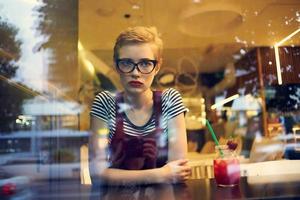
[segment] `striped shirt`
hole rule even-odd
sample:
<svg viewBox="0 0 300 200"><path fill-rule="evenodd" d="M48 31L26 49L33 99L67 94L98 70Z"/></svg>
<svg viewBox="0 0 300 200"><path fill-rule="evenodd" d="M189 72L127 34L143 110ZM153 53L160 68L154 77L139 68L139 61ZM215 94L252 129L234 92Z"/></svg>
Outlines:
<svg viewBox="0 0 300 200"><path fill-rule="evenodd" d="M116 113L115 108L116 104L114 95L107 91L103 91L99 93L95 97L90 113L91 115L108 123L109 131L109 141L110 143L116 129ZM171 119L184 112L184 113L188 110L183 104L181 96L179 92L173 88L169 88L162 92L162 117L160 121L160 125L163 130L163 135L165 139L167 139L168 133L168 129L167 122ZM144 136L151 133L155 130L155 118L153 112L149 120L145 125L141 126L137 126L132 123L128 118L126 114L125 115L124 124L123 129L124 127L124 133L133 136ZM125 105L124 105L119 107L125 109L130 107Z"/></svg>

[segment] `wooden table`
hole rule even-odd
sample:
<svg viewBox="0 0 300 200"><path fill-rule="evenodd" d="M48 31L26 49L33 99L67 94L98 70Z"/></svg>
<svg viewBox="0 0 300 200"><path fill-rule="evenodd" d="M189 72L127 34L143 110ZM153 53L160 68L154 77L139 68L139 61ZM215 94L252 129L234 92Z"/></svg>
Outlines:
<svg viewBox="0 0 300 200"><path fill-rule="evenodd" d="M94 188L91 194L91 199L124 200L151 200L149 199L158 200L187 200L210 199L275 199L273 198L281 199L292 198L296 199L300 198L300 180L292 181L294 182L266 183L266 182L257 184L248 182L248 177L241 177L239 185L234 187L226 188L218 187L216 184L214 179L200 179L190 180L183 184L174 184L139 186L116 187L108 186L99 186ZM269 180L276 179L276 175L272 175L274 176L266 178ZM256 179L267 179L263 176L260 176Z"/></svg>

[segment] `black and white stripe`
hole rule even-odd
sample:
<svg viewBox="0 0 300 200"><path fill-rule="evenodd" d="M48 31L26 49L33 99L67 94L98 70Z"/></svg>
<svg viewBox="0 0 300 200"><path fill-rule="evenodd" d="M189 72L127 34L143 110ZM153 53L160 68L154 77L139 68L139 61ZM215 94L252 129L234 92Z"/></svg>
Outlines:
<svg viewBox="0 0 300 200"><path fill-rule="evenodd" d="M109 125L109 140L111 140L116 129L115 97L108 91L104 91L97 94L94 100L90 113L91 115L100 119L108 123ZM172 88L170 88L162 92L162 114L161 125L164 131L164 136L167 137L168 131L167 122L181 113L188 111L183 104L181 96L179 92ZM125 134L136 136L143 136L154 131L155 127L155 119L153 113L150 119L144 126L136 126L132 123L131 123L127 117L125 117L124 122L124 128Z"/></svg>

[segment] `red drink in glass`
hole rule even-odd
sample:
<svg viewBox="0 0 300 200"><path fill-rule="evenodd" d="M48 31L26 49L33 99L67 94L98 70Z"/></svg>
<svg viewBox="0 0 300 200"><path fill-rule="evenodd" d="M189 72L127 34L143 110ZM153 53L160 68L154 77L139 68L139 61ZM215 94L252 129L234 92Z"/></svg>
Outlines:
<svg viewBox="0 0 300 200"><path fill-rule="evenodd" d="M214 174L216 182L219 186L227 187L234 186L238 184L240 179L240 167L238 159L234 157L225 157L223 158L219 158L214 160Z"/></svg>

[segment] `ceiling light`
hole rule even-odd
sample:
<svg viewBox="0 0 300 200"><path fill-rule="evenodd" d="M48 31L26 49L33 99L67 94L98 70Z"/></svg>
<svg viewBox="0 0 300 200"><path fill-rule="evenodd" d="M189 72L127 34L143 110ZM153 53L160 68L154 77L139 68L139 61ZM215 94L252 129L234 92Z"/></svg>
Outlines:
<svg viewBox="0 0 300 200"><path fill-rule="evenodd" d="M140 9L140 6L136 4L134 4L133 6L132 4L132 9L136 10Z"/></svg>
<svg viewBox="0 0 300 200"><path fill-rule="evenodd" d="M200 3L202 1L200 0L193 0L193 3Z"/></svg>
<svg viewBox="0 0 300 200"><path fill-rule="evenodd" d="M239 96L239 94L236 94L232 96L222 100L216 103L211 106L211 109L216 109L216 108L221 106L233 100L238 98Z"/></svg>
<svg viewBox="0 0 300 200"><path fill-rule="evenodd" d="M189 7L181 9L183 10L179 16L179 30L183 33L187 35L198 37L209 37L226 33L232 31L237 28L242 24L243 20L243 16L242 12L241 7L235 4L225 3L221 3L224 1L215 1L208 4L203 4L195 6L195 4L190 4ZM209 23L213 21L215 23Z"/></svg>
<svg viewBox="0 0 300 200"><path fill-rule="evenodd" d="M298 29L280 41L274 45L275 56L276 66L277 74L278 84L281 85L282 83L281 68L280 61L279 50L279 46L280 46L288 40L290 39L298 33L300 32L300 28Z"/></svg>
<svg viewBox="0 0 300 200"><path fill-rule="evenodd" d="M283 39L279 42L274 45L276 46L280 46L285 42L294 36L299 32L300 32L300 28L298 29Z"/></svg>
<svg viewBox="0 0 300 200"><path fill-rule="evenodd" d="M276 66L277 74L278 84L281 85L282 83L281 69L280 60L278 46L274 46L275 54L275 58Z"/></svg>

